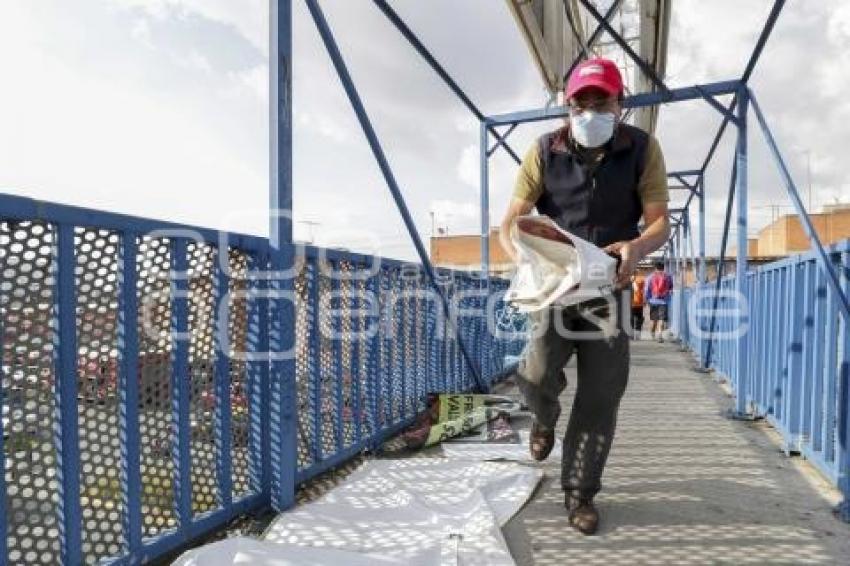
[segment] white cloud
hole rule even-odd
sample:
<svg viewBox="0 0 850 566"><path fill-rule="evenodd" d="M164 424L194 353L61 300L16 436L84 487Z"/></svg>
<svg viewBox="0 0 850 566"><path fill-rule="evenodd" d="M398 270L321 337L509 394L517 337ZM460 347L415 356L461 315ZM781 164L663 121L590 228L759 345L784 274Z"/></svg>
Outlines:
<svg viewBox="0 0 850 566"><path fill-rule="evenodd" d="M267 4L266 0L91 0L72 7L80 26L67 26L69 3L0 2L0 65L7 79L0 91L0 186L9 191L51 200L260 233L266 230L268 97ZM431 209L450 219L451 232L477 232L479 174L478 124L369 2L325 1L323 5L421 233L428 233ZM850 6L843 0L787 4L752 82L800 185L805 183L805 161L800 148L811 149L815 205L847 195L850 178L843 164L844 130L836 126L850 121L850 106L843 96L850 88L850 76L836 71L850 44ZM295 215L342 227L369 226L392 248L392 256L413 257L406 232L302 2L295 2ZM486 0L410 2L392 3L481 109L487 114L542 106L546 100L525 45L503 3ZM669 83L673 86L731 78L740 75L772 2L676 0L671 38ZM700 165L720 116L704 103L664 107L659 132L670 168L691 168ZM751 198L753 206L787 202L758 132L752 129ZM732 136L728 133L708 174L710 234L717 234L727 188ZM496 220L507 205L517 166L499 149L490 164L491 213ZM521 156L539 133L555 126L552 122L521 126L509 140ZM224 219L235 204L256 212L251 221ZM753 211L753 229L764 215Z"/></svg>
<svg viewBox="0 0 850 566"><path fill-rule="evenodd" d="M158 19L162 20L177 14L195 13L208 19L232 26L247 40L251 42L257 49L267 55L268 51L268 1L262 0L105 0L121 7L139 9Z"/></svg>
<svg viewBox="0 0 850 566"><path fill-rule="evenodd" d="M465 184L478 190L480 187L480 151L478 145L467 145L462 152L457 167L458 178Z"/></svg>

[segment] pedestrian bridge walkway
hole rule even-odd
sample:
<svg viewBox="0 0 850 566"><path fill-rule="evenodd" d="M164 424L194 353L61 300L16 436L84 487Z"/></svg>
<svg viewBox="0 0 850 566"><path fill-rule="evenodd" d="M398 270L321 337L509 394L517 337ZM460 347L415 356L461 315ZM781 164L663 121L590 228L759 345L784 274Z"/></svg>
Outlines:
<svg viewBox="0 0 850 566"><path fill-rule="evenodd" d="M642 341L633 343L630 383L621 408L618 429L597 501L603 521L596 537L583 537L568 526L559 479L560 460L546 461L546 478L530 503L503 529L516 563L524 565L713 564L850 564L850 527L832 516L832 508L842 497L806 460L784 455L779 435L764 421L730 421L724 414L733 401L712 375L693 372L691 354L681 351L677 345ZM564 410L559 423L561 436L568 420L574 387L568 386L562 398ZM571 386L575 383L574 361L567 370Z"/></svg>

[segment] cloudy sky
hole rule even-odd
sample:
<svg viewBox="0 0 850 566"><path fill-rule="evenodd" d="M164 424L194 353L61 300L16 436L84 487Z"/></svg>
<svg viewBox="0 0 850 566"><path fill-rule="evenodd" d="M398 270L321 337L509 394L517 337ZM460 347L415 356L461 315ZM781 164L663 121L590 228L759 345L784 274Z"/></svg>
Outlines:
<svg viewBox="0 0 850 566"><path fill-rule="evenodd" d="M267 1L261 0L0 0L0 191L71 204L259 234L267 230L268 153L267 102ZM431 234L431 215L451 233L476 232L478 192L478 125L368 0L323 0L324 8L424 238ZM399 257L412 257L412 247L302 2L295 0L295 235L325 245L337 245ZM807 201L806 155L811 157L813 207L850 198L850 177L843 154L848 141L850 79L841 64L850 48L850 2L790 0L751 81ZM484 111L491 114L542 106L547 99L524 44L503 0L395 0L391 2ZM773 0L675 0L667 84L677 86L739 77ZM658 133L670 170L699 167L721 117L707 105L695 102L662 109ZM756 128L751 129L751 233L770 221L775 211L790 212L788 198ZM708 172L709 252L714 251L720 232L731 159L731 135ZM508 201L516 169L512 161L502 154L492 163L492 218L496 223ZM510 139L520 153L549 125L523 126Z"/></svg>

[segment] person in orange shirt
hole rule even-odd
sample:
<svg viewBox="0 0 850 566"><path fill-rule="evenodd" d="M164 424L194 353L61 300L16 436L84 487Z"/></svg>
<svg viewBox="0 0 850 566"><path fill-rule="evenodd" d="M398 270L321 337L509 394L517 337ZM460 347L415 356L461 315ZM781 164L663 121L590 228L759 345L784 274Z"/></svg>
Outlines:
<svg viewBox="0 0 850 566"><path fill-rule="evenodd" d="M644 322L645 294L644 290L645 278L641 275L632 276L632 293L631 322L632 338L639 340Z"/></svg>

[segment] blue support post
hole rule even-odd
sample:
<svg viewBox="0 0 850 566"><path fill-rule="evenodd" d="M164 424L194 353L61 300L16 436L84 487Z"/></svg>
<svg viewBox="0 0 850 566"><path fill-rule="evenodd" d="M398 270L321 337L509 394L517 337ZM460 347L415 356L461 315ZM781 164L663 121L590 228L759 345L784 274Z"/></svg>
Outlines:
<svg viewBox="0 0 850 566"><path fill-rule="evenodd" d="M489 224L489 158L487 154L487 150L489 142L487 123L481 122L480 127L480 215L481 237L480 247L482 276L486 277L490 269L489 240L490 225Z"/></svg>
<svg viewBox="0 0 850 566"><path fill-rule="evenodd" d="M334 381L333 385L334 391L334 402L333 409L335 416L334 433L335 453L341 452L344 445L344 419L343 415L344 409L343 399L344 395L344 370L342 360L341 322L340 317L343 307L341 297L341 283L338 275L341 271L338 265L330 265L331 293L326 303L327 309L326 316L330 318L329 325L331 336L329 343L331 351L331 375ZM337 304L336 309L333 304L334 300Z"/></svg>
<svg viewBox="0 0 850 566"><path fill-rule="evenodd" d="M174 483L175 513L179 520L179 529L187 534L191 519L192 510L190 428L190 384L192 376L189 364L189 344L187 338L189 332L188 311L189 289L187 277L189 263L187 253L187 242L183 239L176 238L171 241L172 272L171 291L172 301L171 324L172 357L171 378L173 395L172 404L172 420L176 432L172 454L175 479Z"/></svg>
<svg viewBox="0 0 850 566"><path fill-rule="evenodd" d="M700 221L698 250L699 252L699 268L697 280L699 284L706 284L706 261L705 257L706 231L705 187L705 175L700 175L698 184L699 190L698 200L699 223Z"/></svg>
<svg viewBox="0 0 850 566"><path fill-rule="evenodd" d="M737 174L737 245L735 290L738 296L739 309L750 307L747 301L746 282L748 248L747 227L748 153L747 111L749 96L745 87L738 92L738 136L736 150ZM740 311L737 320L739 335L736 340L735 360L736 372L735 378L737 393L735 411L737 417L748 417L749 376L748 371L748 352L746 346L746 335L741 329L749 324L747 315Z"/></svg>
<svg viewBox="0 0 850 566"><path fill-rule="evenodd" d="M125 232L122 236L118 272L119 295L118 346L120 363L119 370L120 416L121 490L124 513L122 518L125 537L125 550L130 562L140 561L142 538L140 451L138 339L137 254L137 235L133 232Z"/></svg>
<svg viewBox="0 0 850 566"><path fill-rule="evenodd" d="M270 193L271 277L271 311L274 317L270 322L269 342L272 355L269 376L272 401L271 410L273 426L271 430L272 484L271 502L275 510L281 511L291 506L294 502L297 461L297 419L295 403L295 356L282 357L281 353L293 351L295 337L295 318L292 271L295 256L292 241L292 27L291 0L270 0L270 144Z"/></svg>
<svg viewBox="0 0 850 566"><path fill-rule="evenodd" d="M59 532L63 564L82 564L79 449L79 433L77 399L77 330L75 273L76 265L74 237L74 225L60 222L56 227L56 301L58 325L56 334L56 378L54 382L55 404L54 440L58 463L58 492Z"/></svg>
<svg viewBox="0 0 850 566"><path fill-rule="evenodd" d="M406 204L398 184L357 89L353 81L322 10L317 0L305 0L316 27L359 122L406 227L422 264L434 289L440 296L447 316L450 316L450 306L436 280L433 267ZM480 376L463 340L459 337L459 347L465 362L473 376L478 390L486 392L486 384Z"/></svg>

